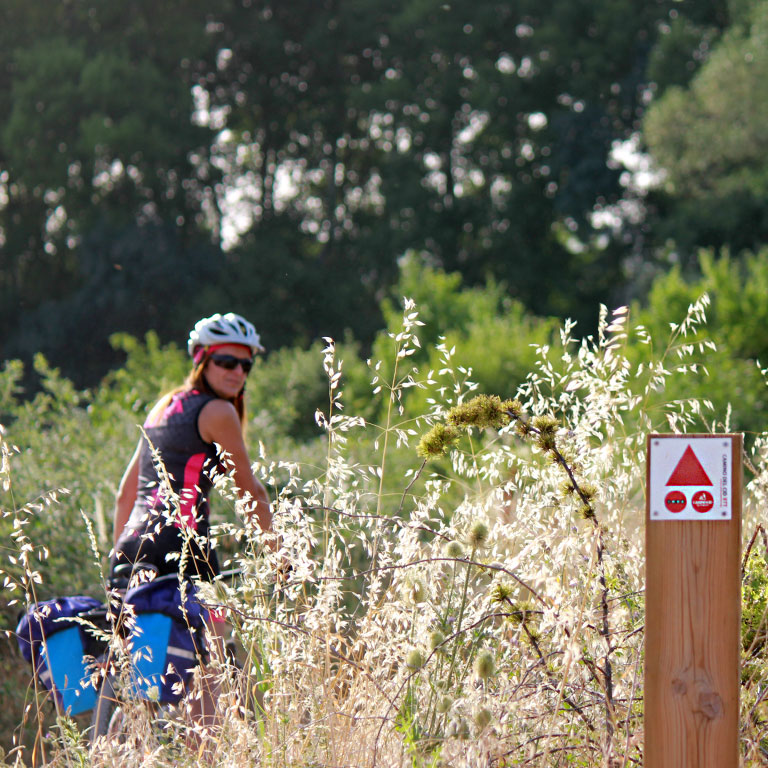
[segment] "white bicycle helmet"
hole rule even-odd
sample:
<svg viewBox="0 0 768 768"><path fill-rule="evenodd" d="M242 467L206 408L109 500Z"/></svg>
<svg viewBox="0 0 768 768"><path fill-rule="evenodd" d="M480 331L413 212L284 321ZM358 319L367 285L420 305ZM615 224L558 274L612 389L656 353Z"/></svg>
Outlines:
<svg viewBox="0 0 768 768"><path fill-rule="evenodd" d="M265 351L260 342L260 337L253 325L238 314L230 313L223 315L217 313L208 318L204 318L197 322L189 337L188 344L189 355L194 357L197 350L202 347L225 344L238 344L250 347L253 355Z"/></svg>

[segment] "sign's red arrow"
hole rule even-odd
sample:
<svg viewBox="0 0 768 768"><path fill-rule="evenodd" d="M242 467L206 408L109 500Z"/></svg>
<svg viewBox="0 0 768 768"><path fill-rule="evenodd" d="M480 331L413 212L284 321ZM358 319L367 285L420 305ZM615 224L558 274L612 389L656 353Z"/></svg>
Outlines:
<svg viewBox="0 0 768 768"><path fill-rule="evenodd" d="M688 445L682 457L675 468L666 485L669 486L711 486L713 485L690 445Z"/></svg>

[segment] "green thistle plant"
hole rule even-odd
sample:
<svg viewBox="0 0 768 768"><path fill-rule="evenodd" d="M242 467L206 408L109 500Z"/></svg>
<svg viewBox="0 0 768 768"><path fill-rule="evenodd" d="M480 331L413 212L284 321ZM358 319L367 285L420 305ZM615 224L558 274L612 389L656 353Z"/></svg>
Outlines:
<svg viewBox="0 0 768 768"><path fill-rule="evenodd" d="M496 603L501 603L510 599L513 593L514 589L513 585L503 582L499 582L494 585L491 594L491 600Z"/></svg>
<svg viewBox="0 0 768 768"><path fill-rule="evenodd" d="M469 724L466 719L461 718L456 724L455 727L455 736L461 740L468 740L470 737L470 728Z"/></svg>
<svg viewBox="0 0 768 768"><path fill-rule="evenodd" d="M483 707L476 710L473 717L475 724L479 731L483 731L491 722L493 718L491 711L487 708Z"/></svg>
<svg viewBox="0 0 768 768"><path fill-rule="evenodd" d="M532 427L526 422L522 421L518 421L515 426L516 431L521 438L525 438L532 433Z"/></svg>
<svg viewBox="0 0 768 768"><path fill-rule="evenodd" d="M471 427L482 429L487 428L500 429L510 422L510 417L507 412L513 405L512 401L502 402L501 398L495 395L480 395L461 405L455 407L450 410L448 416L448 423L456 427L465 429Z"/></svg>
<svg viewBox="0 0 768 768"><path fill-rule="evenodd" d="M560 423L552 415L543 415L533 419L532 426L535 436L535 441L543 451L548 452L553 451L556 446L556 431Z"/></svg>
<svg viewBox="0 0 768 768"><path fill-rule="evenodd" d="M445 636L443 632L439 630L434 630L430 635L430 640L429 644L431 650L435 650L443 644L445 640Z"/></svg>
<svg viewBox="0 0 768 768"><path fill-rule="evenodd" d="M490 533L488 525L483 521L478 520L473 523L468 533L467 542L474 549L478 549L484 547L488 540Z"/></svg>
<svg viewBox="0 0 768 768"><path fill-rule="evenodd" d="M417 670L422 668L425 662L425 658L422 650L418 648L414 648L406 655L406 666L412 670Z"/></svg>
<svg viewBox="0 0 768 768"><path fill-rule="evenodd" d="M422 579L418 578L410 578L403 584L402 593L403 601L414 606L424 602L428 596L426 585Z"/></svg>
<svg viewBox="0 0 768 768"><path fill-rule="evenodd" d="M508 617L513 623L520 624L527 623L530 619L530 614L535 610L530 602L522 602L514 605L512 610ZM529 627L528 626L530 632L530 625Z"/></svg>
<svg viewBox="0 0 768 768"><path fill-rule="evenodd" d="M489 651L485 650L478 653L473 666L474 672L479 679L484 681L495 675L495 660L493 655Z"/></svg>
<svg viewBox="0 0 768 768"><path fill-rule="evenodd" d="M464 557L464 549L461 543L457 541L451 541L446 545L444 550L446 557L457 559Z"/></svg>
<svg viewBox="0 0 768 768"><path fill-rule="evenodd" d="M417 448L417 453L425 459L431 459L438 458L446 454L449 449L453 446L460 436L459 430L452 426L447 426L442 423L438 423L425 435L421 439Z"/></svg>

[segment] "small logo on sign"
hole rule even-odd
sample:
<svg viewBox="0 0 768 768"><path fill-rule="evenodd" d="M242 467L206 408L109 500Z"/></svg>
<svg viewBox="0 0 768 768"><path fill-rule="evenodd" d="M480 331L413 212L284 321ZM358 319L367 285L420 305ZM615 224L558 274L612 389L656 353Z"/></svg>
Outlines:
<svg viewBox="0 0 768 768"><path fill-rule="evenodd" d="M667 494L664 501L667 510L673 513L677 513L682 512L686 505L686 497L682 492L675 490Z"/></svg>
<svg viewBox="0 0 768 768"><path fill-rule="evenodd" d="M692 506L698 513L705 513L710 511L714 505L714 498L712 494L702 489L694 494L691 501Z"/></svg>

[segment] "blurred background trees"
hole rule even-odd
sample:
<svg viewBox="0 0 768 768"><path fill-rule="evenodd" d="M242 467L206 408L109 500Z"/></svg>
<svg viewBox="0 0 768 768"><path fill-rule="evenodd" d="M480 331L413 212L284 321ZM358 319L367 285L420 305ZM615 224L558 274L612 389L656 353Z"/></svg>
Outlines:
<svg viewBox="0 0 768 768"><path fill-rule="evenodd" d="M763 78L767 1L619 0L479 0L473 3L349 0L224 0L215 7L197 0L140 0L121 7L95 0L7 0L0 9L0 291L0 358L30 359L40 350L79 385L92 384L124 358L107 341L117 331L180 340L199 315L229 308L251 316L272 349L349 332L367 349L384 322L380 303L398 281L402 257L409 250L430 266L458 274L466 287L494 284L529 313L577 319L585 334L594 326L596 302L621 303L645 297L654 276L679 263L682 277L698 279L700 247L729 247L733 261L764 244Z"/></svg>

